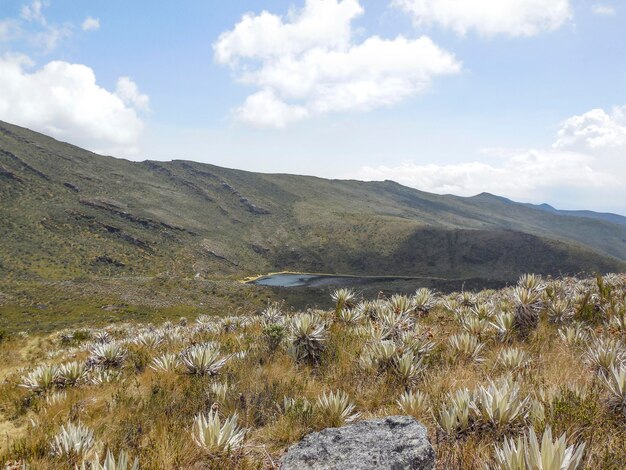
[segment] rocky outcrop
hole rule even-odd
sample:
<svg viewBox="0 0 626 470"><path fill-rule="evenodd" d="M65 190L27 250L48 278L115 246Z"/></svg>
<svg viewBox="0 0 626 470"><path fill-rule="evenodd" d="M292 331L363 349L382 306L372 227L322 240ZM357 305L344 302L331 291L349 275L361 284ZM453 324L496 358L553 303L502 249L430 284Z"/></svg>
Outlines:
<svg viewBox="0 0 626 470"><path fill-rule="evenodd" d="M240 203L250 212L257 215L264 215L271 214L269 210L259 207L253 203L247 198L242 195L238 190L231 185L225 181L221 180L222 187L231 192L235 196L239 198Z"/></svg>
<svg viewBox="0 0 626 470"><path fill-rule="evenodd" d="M328 429L307 435L302 441L291 447L281 461L281 470L412 470L433 470L435 463L435 453L427 437L426 428L413 418L405 416L391 416L385 418L362 421L351 425Z"/></svg>

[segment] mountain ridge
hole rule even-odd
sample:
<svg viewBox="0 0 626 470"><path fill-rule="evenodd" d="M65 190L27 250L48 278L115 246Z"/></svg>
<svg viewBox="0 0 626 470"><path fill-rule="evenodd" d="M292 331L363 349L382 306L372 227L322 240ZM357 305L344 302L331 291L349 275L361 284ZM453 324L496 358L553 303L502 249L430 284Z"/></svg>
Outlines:
<svg viewBox="0 0 626 470"><path fill-rule="evenodd" d="M283 270L379 275L410 275L446 277L476 277L511 280L526 270L550 274L623 270L626 262L626 226L605 220L559 214L497 196L462 197L431 194L388 181L369 182L236 170L185 160L135 162L99 155L20 127L0 122L0 215L5 222L0 227L4 243L0 250L0 272L16 277L63 278L88 274L121 275L167 274L181 276L237 276Z"/></svg>

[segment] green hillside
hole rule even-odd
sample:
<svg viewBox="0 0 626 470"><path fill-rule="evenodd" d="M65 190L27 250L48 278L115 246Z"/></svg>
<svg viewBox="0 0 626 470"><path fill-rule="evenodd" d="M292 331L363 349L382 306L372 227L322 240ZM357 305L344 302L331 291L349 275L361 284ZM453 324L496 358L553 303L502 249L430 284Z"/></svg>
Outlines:
<svg viewBox="0 0 626 470"><path fill-rule="evenodd" d="M379 275L405 275L513 280L523 271L549 274L624 270L626 260L626 226L596 219L554 213L487 194L469 198L429 194L390 182L362 182L277 174L259 174L185 161L159 162L134 162L98 155L23 128L0 122L0 274L7 279L66 279L89 275L112 276L150 276L159 274L180 277L229 278L280 270Z"/></svg>

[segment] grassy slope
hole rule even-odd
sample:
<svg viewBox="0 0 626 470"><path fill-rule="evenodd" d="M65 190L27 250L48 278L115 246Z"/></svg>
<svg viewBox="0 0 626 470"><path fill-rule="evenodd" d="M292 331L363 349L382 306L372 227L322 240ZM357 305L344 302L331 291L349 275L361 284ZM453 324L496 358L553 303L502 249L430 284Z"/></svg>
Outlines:
<svg viewBox="0 0 626 470"><path fill-rule="evenodd" d="M626 257L626 227L587 218L562 216L494 197L465 198L428 194L390 182L340 181L301 176L254 173L183 161L136 163L95 154L10 124L0 123L0 221L0 273L9 278L65 279L85 275L154 275L160 273L187 278L198 272L207 277L237 276L284 269L361 274L421 275L454 278L467 277L510 280L527 271L546 273L623 270Z"/></svg>
<svg viewBox="0 0 626 470"><path fill-rule="evenodd" d="M437 470L495 468L494 447L508 438L518 438L532 425L539 435L550 425L555 438L566 432L568 445L587 444L582 468L593 470L622 470L626 452L625 415L606 406L610 393L586 355L598 347L590 332L623 348L624 329L606 325L626 315L624 277L609 290L598 288L595 280L555 282L547 287L538 327L522 336L514 329L508 339L499 336L490 325L480 332L480 357L468 357L453 348L450 337L465 331L467 320L477 318L473 310L457 306L453 313L446 307L463 298L459 293L439 300L428 316L409 315L396 344L401 348L407 336L421 345L430 340L435 347L422 357L424 370L415 380L403 380L392 367L363 367L361 360L374 340L369 335L381 325L365 317L352 326L337 320L333 311L315 311L315 321L325 328L324 350L318 363L297 362L287 353L288 337L282 346L272 342L268 330L264 331L259 316L249 315L223 322L212 318L214 328L194 329L195 321L177 331L186 332L153 348L132 343L140 332L155 331L159 334L173 329L164 325L112 324L107 331L124 342L129 353L121 369L121 376L111 383L66 387L66 395L51 405L46 399L54 393L36 394L19 386L25 373L40 364L58 364L86 360L94 331L68 330L64 341L59 333L50 336L12 337L0 342L0 467L11 461L16 469L25 461L34 469L74 469L66 457L52 458L49 444L64 423L79 421L93 430L102 447L117 452L122 449L139 458L142 469L241 469L274 468L286 448L311 432L340 424L316 407L310 414L297 409L283 413L283 397L306 399L313 403L322 393L337 390L346 392L363 419L400 414L412 414L426 426L437 457ZM449 394L465 389L474 390L507 380L519 386L519 400L525 400L517 419L505 420L497 424L468 412L470 419L467 429L445 432L435 418L452 404ZM193 417L216 407L223 419L237 412L239 425L247 429L245 451L213 456L195 445L190 434ZM244 359L231 358L217 376L189 376L180 365L177 372L157 372L148 367L154 357L167 353L177 354L191 344L207 341L219 345L221 355L246 351ZM469 301L478 303L476 311L492 322L499 311L516 311L511 288L501 291L483 291ZM586 340L565 342L557 331L565 326L548 321L548 310L556 298L572 300L574 325ZM522 368L507 366L499 360L501 352L509 347L520 349L530 361ZM401 410L396 401L408 388L426 396L425 404L412 410ZM213 387L215 383L228 384L228 391L220 398ZM503 409L515 409L517 400L505 397ZM592 295L597 305L586 303Z"/></svg>

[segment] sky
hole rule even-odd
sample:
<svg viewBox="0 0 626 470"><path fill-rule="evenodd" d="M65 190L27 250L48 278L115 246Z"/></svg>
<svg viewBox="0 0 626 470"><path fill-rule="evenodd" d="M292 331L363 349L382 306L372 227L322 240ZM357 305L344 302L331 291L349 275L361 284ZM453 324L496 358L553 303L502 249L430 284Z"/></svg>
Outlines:
<svg viewBox="0 0 626 470"><path fill-rule="evenodd" d="M36 1L0 0L0 119L21 125L103 154L139 161L185 159L245 170L316 175L321 177L369 180L389 179L425 191L466 196L489 192L523 202L548 203L558 208L609 211L626 215L626 3L622 0L375 0L216 1L150 2L142 0Z"/></svg>

